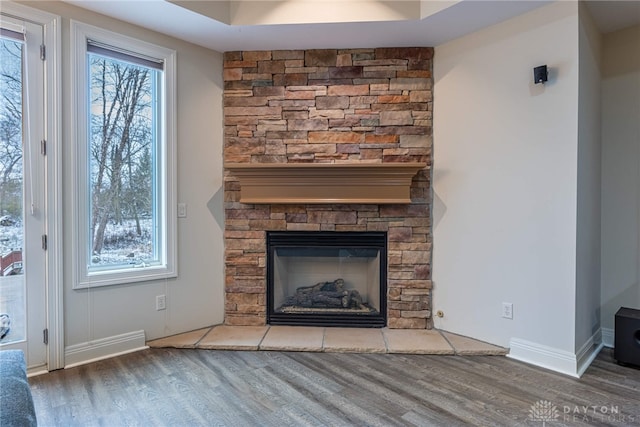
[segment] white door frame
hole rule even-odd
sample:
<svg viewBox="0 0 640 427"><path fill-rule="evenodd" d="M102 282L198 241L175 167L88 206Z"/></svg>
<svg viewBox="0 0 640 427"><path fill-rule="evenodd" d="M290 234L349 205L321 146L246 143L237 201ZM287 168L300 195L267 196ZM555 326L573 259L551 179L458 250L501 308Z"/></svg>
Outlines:
<svg viewBox="0 0 640 427"><path fill-rule="evenodd" d="M61 117L60 112L62 108L61 95L61 17L50 13L11 2L2 1L2 14L41 25L44 30L45 56L45 91L46 105L44 105L46 150L46 183L45 192L47 245L45 275L46 280L45 293L47 311L46 322L48 331L47 362L46 371L64 368L64 326L63 293L62 194L61 135ZM29 372L29 374L35 374L40 372Z"/></svg>

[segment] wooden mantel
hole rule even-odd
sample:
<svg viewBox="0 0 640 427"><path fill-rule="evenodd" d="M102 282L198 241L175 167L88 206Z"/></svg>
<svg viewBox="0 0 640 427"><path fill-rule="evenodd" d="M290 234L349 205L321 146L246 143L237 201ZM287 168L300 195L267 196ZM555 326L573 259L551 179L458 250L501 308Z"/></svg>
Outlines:
<svg viewBox="0 0 640 427"><path fill-rule="evenodd" d="M229 174L239 179L241 189L240 202L255 204L295 204L299 203L310 204L332 204L336 203L363 204L411 204L410 189L413 176L427 165L423 163L338 163L283 163L279 164L265 163L226 163L225 168Z"/></svg>

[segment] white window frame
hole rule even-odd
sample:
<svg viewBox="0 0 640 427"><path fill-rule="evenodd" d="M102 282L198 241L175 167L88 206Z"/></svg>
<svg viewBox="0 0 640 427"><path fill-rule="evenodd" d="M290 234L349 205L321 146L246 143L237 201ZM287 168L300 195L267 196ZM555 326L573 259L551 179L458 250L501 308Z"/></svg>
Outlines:
<svg viewBox="0 0 640 427"><path fill-rule="evenodd" d="M71 38L72 90L72 109L75 122L72 126L73 159L71 163L73 170L73 185L72 192L73 202L72 257L74 277L73 282L73 289L139 282L177 277L177 263L176 232L177 228L176 191L176 55L176 51L73 20L70 27ZM90 180L88 174L88 94L89 82L87 46L88 39L130 52L162 60L164 65L162 88L164 103L162 110L162 141L159 145L159 157L160 203L159 222L162 228L157 232L162 234L159 251L160 265L93 271L88 270L91 262L88 256L87 245L90 240L89 231L89 204Z"/></svg>

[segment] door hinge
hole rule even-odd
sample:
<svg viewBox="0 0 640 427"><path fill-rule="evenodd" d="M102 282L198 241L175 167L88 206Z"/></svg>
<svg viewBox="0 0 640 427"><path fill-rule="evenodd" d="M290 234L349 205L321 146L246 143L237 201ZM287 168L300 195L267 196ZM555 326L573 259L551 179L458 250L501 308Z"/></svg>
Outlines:
<svg viewBox="0 0 640 427"><path fill-rule="evenodd" d="M41 140L41 154L46 156L47 152L47 144L46 140Z"/></svg>
<svg viewBox="0 0 640 427"><path fill-rule="evenodd" d="M42 248L43 250L47 250L47 235L45 234L43 235L42 236Z"/></svg>
<svg viewBox="0 0 640 427"><path fill-rule="evenodd" d="M46 57L46 49L44 44L40 46L40 59L44 61Z"/></svg>
<svg viewBox="0 0 640 427"><path fill-rule="evenodd" d="M49 337L49 335L48 328L47 328L43 330L43 341L45 345L48 345Z"/></svg>

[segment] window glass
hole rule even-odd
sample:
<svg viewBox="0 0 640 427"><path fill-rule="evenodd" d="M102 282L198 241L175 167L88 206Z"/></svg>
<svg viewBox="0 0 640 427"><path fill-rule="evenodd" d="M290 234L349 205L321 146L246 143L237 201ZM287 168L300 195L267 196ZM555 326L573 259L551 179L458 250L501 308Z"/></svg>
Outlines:
<svg viewBox="0 0 640 427"><path fill-rule="evenodd" d="M125 268L132 266L156 265L161 262L159 246L163 243L159 234L158 175L155 166L158 156L159 133L157 129L160 121L158 106L162 98L158 82L162 77L162 71L126 62L101 54L88 53L90 95L89 118L89 135L90 201L90 243L87 248L90 252L90 269Z"/></svg>

